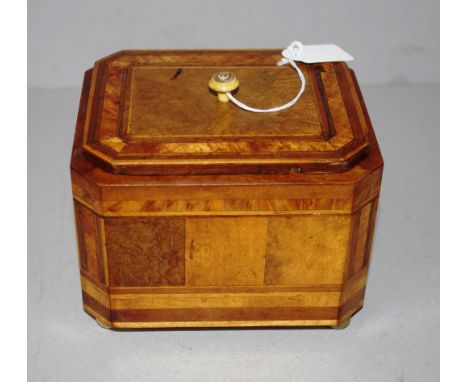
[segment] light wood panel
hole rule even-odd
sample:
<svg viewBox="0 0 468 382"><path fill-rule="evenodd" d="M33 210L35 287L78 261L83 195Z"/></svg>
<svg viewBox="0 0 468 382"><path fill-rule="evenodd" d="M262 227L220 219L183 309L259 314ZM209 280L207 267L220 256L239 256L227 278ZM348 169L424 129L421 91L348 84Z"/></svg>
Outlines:
<svg viewBox="0 0 468 382"><path fill-rule="evenodd" d="M306 307L321 306L326 307L339 305L340 297L340 292L303 292L299 293L291 292L271 292L267 294L263 293L200 293L178 294L155 294L151 295L137 294L120 294L111 296L112 309L159 309L182 308L236 308L255 307L259 308L280 307Z"/></svg>
<svg viewBox="0 0 468 382"><path fill-rule="evenodd" d="M350 220L349 216L318 216L279 217L271 218L268 225L268 238L265 275L265 283L276 285L295 285L334 284L341 283L347 254L347 245L349 238Z"/></svg>
<svg viewBox="0 0 468 382"><path fill-rule="evenodd" d="M267 220L263 218L245 218L187 218L186 223L185 249L186 257L186 285L190 286L215 285L262 285L264 281L265 251L267 228Z"/></svg>

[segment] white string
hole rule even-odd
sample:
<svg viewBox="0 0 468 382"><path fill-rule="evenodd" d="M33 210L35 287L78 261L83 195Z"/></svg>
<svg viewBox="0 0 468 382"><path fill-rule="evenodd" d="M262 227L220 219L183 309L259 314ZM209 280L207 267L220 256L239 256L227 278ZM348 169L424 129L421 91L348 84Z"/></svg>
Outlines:
<svg viewBox="0 0 468 382"><path fill-rule="evenodd" d="M231 101L239 107L247 111L259 113L275 112L283 110L288 108L292 106L296 103L303 93L305 89L306 84L306 80L303 74L295 62L294 59L298 57L302 51L303 46L299 41L294 41L282 52L283 58L277 63L278 67L288 63L296 70L301 81L301 86L299 91L295 98L294 98L286 104L268 109L259 109L248 106L243 103L235 98L230 92L226 93L230 101Z"/></svg>

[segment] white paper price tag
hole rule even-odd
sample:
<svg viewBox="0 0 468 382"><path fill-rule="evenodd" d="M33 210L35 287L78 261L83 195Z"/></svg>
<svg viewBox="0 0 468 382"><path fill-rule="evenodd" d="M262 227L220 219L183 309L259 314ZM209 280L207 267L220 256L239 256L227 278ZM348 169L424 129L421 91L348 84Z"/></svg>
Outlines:
<svg viewBox="0 0 468 382"><path fill-rule="evenodd" d="M282 51L283 57L296 61L307 63L333 62L340 61L349 61L353 60L353 57L337 45L333 44L309 45L303 45L299 42L295 41L286 49Z"/></svg>

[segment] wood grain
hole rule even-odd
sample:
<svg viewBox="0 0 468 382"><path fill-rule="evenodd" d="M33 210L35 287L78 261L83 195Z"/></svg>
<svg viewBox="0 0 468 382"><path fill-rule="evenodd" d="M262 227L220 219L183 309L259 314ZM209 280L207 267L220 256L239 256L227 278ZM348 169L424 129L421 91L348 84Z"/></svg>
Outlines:
<svg viewBox="0 0 468 382"><path fill-rule="evenodd" d="M203 218L186 220L186 244L185 248L186 258L186 285L191 286L256 285L262 285L264 281L265 253L267 226L267 220L263 218Z"/></svg>
<svg viewBox="0 0 468 382"><path fill-rule="evenodd" d="M352 228L350 234L350 238L348 251L347 268L345 276L345 280L348 280L361 270L369 265L369 254L370 248L369 246L372 240L372 232L375 220L376 198L364 206L358 211L352 215Z"/></svg>
<svg viewBox="0 0 468 382"><path fill-rule="evenodd" d="M361 209L358 230L358 237L356 245L355 253L353 261L353 274L357 272L363 268L366 255L367 242L368 238L369 224L370 214L372 207L372 203L370 203L365 206Z"/></svg>
<svg viewBox="0 0 468 382"><path fill-rule="evenodd" d="M149 218L138 217L133 219L127 218L109 219L105 220L106 241L110 275L110 285L115 286L148 286L171 285L183 285L185 276L184 267L184 221L179 219Z"/></svg>
<svg viewBox="0 0 468 382"><path fill-rule="evenodd" d="M254 327L305 327L328 326L335 326L340 322L335 319L328 320L324 319L315 320L311 319L303 320L274 320L270 319L258 320L234 320L230 319L225 321L220 320L212 321L207 320L199 321L145 321L141 322L132 320L133 321L121 322L112 322L110 325L115 329L162 329L187 328L231 328Z"/></svg>
<svg viewBox="0 0 468 382"><path fill-rule="evenodd" d="M201 294L193 293L172 295L174 294L153 294L150 299L148 295L136 294L120 294L111 297L112 308L120 310L125 309L166 309L189 308L236 308L255 307L259 308L280 307L304 307L321 306L326 307L339 305L340 296L340 292L304 292L299 294L294 292L271 292L267 294L263 293L205 293Z"/></svg>
<svg viewBox="0 0 468 382"><path fill-rule="evenodd" d="M100 219L94 212L80 204L76 202L74 203L77 231L77 235L80 251L80 267L90 275L101 282L105 283L106 279L106 273L103 254L102 253L103 246L102 245L101 225Z"/></svg>
<svg viewBox="0 0 468 382"><path fill-rule="evenodd" d="M289 109L283 113L276 113L272 115L247 113L231 104L221 105L214 101L215 97L207 87L207 81L219 68L185 67L176 79L172 78L177 69L173 68L138 66L131 71L132 76L126 121L125 138L133 140L137 139L149 142L163 138L219 138L234 137L238 139L247 137L284 136L302 136L320 137L322 133L321 126L315 104L313 91L309 85L296 110ZM241 83L241 89L236 96L249 104L255 104L262 108L266 108L285 103L295 96L301 84L295 71L287 66L282 67L222 67L224 71L234 72ZM179 119L174 123L174 115ZM182 109L180 102L184 102Z"/></svg>
<svg viewBox="0 0 468 382"><path fill-rule="evenodd" d="M270 320L274 321L287 320L293 322L296 320L337 320L339 309L335 307L282 307L280 308L216 308L150 309L114 310L111 313L112 321L119 322L158 322L170 321L175 323L179 321L226 321L230 320L239 321L254 321L261 320L265 321Z"/></svg>
<svg viewBox="0 0 468 382"><path fill-rule="evenodd" d="M218 52L205 51L203 59L189 52L148 52L124 53L127 58L124 64L118 54L97 62L94 68L90 100L85 126L84 153L94 162L117 174L221 174L244 173L286 173L298 167L303 171L345 171L365 156L368 150L367 128L360 104L346 64L301 65L307 79L306 92L294 107L278 113L266 114L247 113L231 104L219 104L209 90L206 83L215 70L235 70L242 82L238 96L243 100L260 107L283 103L297 92L299 82L292 68L275 66L280 52L233 52L225 54L228 59L219 56ZM171 57L169 64L162 56ZM181 74L172 79L178 70Z"/></svg>
<svg viewBox="0 0 468 382"><path fill-rule="evenodd" d="M350 219L346 216L298 216L294 217L278 217L269 219L267 253L266 257L265 284L296 285L336 284L341 282L343 275L347 252L347 247L350 225Z"/></svg>
<svg viewBox="0 0 468 382"><path fill-rule="evenodd" d="M171 99L152 92L146 100L143 92L151 90L153 85L184 88L184 84L175 85L168 82L183 80L184 73L190 81L199 81L195 73L215 60L215 67L235 67L247 75L262 68L278 87L292 92L295 85L287 72L273 70L272 59L279 52L210 52L211 56L193 52L167 52L159 58L152 52L120 52L99 62L85 76L71 161L71 168L84 310L107 326L117 328L287 326L337 325L363 307L383 166L382 156L354 75L345 64L323 64L304 68L310 87L301 109L306 115L285 128L285 136L279 133L279 115L261 131L237 117L203 127L201 116L186 112L171 131L169 118L149 111L156 101L165 103L165 109L174 113L184 100L171 104ZM131 175L115 174L106 159L118 157L138 160L139 155L161 155L165 152L173 157L181 173L169 171L164 175L146 176L137 171ZM312 150L315 161L330 157L329 149L342 158L360 153L363 141L368 143L367 154L334 169L318 166L304 173L301 161L287 150ZM221 160L215 174L195 175L192 165L184 160L184 150L195 148L199 162L215 163L217 154ZM235 150L237 157L230 165L235 174L225 174L224 151ZM107 157L90 160L84 142L90 142ZM178 78L166 81L162 76L183 66ZM215 101L213 107L220 107L215 95L206 93L200 101L200 108L212 96ZM265 96L257 101L266 104L277 100ZM254 166L245 174L242 162Z"/></svg>
<svg viewBox="0 0 468 382"><path fill-rule="evenodd" d="M181 286L159 287L110 287L109 290L111 294L188 294L193 293L197 294L202 293L271 293L290 292L294 293L311 292L341 292L342 288L342 284L315 284L317 285L296 286L286 285L288 286L279 285L268 285L246 286L235 285L225 286Z"/></svg>

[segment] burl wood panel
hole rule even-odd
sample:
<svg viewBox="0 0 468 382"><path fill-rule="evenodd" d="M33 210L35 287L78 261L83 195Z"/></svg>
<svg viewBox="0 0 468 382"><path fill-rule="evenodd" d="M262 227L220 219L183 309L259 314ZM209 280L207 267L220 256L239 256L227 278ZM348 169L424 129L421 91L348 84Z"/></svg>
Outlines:
<svg viewBox="0 0 468 382"><path fill-rule="evenodd" d="M239 218L190 218L186 220L186 286L260 285L264 283L265 248L266 244L267 224L266 218L255 217Z"/></svg>
<svg viewBox="0 0 468 382"><path fill-rule="evenodd" d="M277 217L269 219L265 275L265 283L275 285L288 285L338 284L342 282L347 252L347 244L349 239L350 221L349 216L332 215L324 216L313 216Z"/></svg>
<svg viewBox="0 0 468 382"><path fill-rule="evenodd" d="M138 218L110 218L105 220L105 228L110 279L110 286L148 286L183 285L185 276L184 249L184 219L140 217Z"/></svg>
<svg viewBox="0 0 468 382"><path fill-rule="evenodd" d="M229 104L222 105L215 101L207 86L207 81L214 72L222 70L235 72L242 85L238 97L249 104L262 108L268 108L286 103L296 95L301 84L294 70L289 67L264 68L260 67L195 68L185 67L176 78L172 79L178 68L137 67L133 71L128 113L127 133L132 139L137 136L146 140L170 136L204 137L229 136L238 138L242 136L259 136L304 135L320 137L322 133L321 125L314 101L312 86L309 82L306 91L299 101L295 109L287 109L284 113L264 114L247 113L241 109ZM177 123L174 123L174 116L177 116Z"/></svg>

